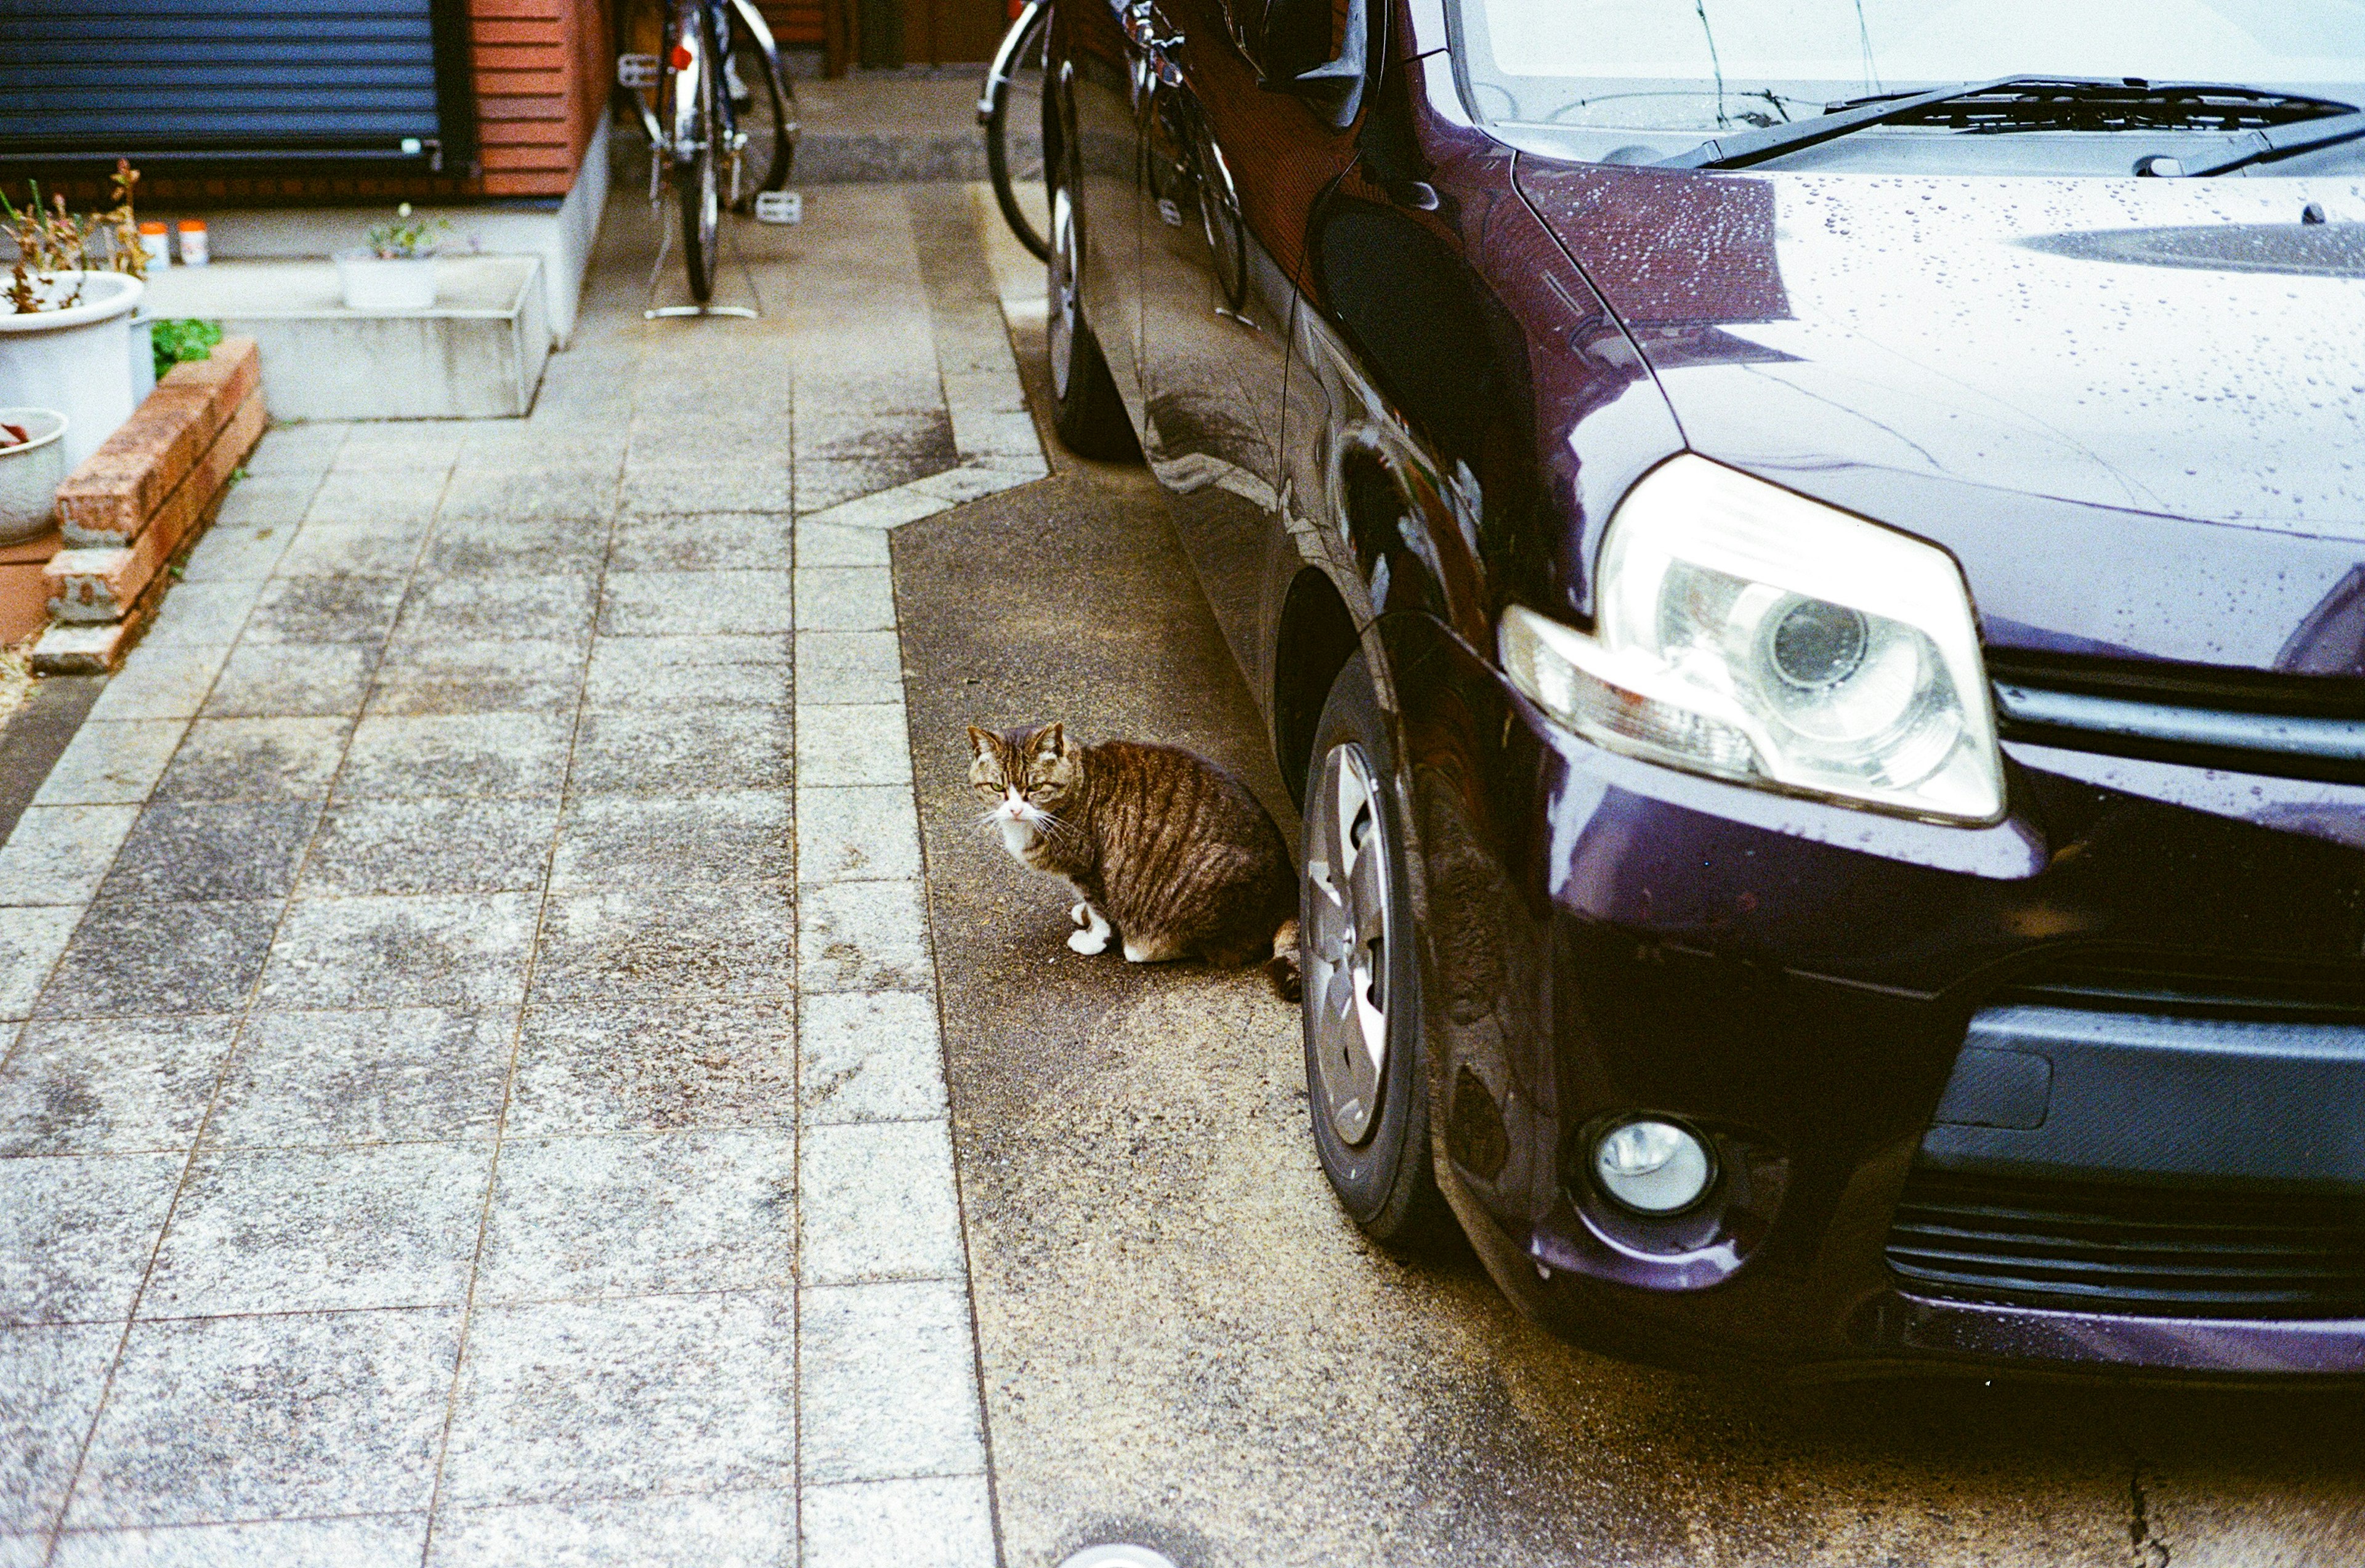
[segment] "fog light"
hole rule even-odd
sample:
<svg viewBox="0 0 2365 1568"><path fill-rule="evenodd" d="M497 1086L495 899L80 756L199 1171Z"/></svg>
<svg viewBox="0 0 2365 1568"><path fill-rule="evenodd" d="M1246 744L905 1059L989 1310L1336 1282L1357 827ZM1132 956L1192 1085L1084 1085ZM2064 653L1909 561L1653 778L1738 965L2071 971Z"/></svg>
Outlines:
<svg viewBox="0 0 2365 1568"><path fill-rule="evenodd" d="M1713 1173L1708 1150L1696 1136L1673 1123L1653 1119L1638 1119L1617 1126L1600 1137L1594 1151L1594 1173L1603 1192L1623 1206L1646 1215L1671 1215L1692 1205L1706 1192Z"/></svg>

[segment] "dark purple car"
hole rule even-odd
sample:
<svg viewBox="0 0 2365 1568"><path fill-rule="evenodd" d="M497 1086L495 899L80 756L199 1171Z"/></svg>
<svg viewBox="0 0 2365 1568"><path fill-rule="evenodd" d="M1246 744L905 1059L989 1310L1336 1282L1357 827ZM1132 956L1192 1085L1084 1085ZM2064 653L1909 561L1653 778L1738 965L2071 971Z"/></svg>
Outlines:
<svg viewBox="0 0 2365 1568"><path fill-rule="evenodd" d="M1376 1241L1417 1249L1458 1222L1505 1291L1555 1329L1618 1354L1682 1363L2073 1369L2231 1376L2365 1373L2365 6L2353 0L1911 6L1871 0L1061 0L1045 95L1053 217L1050 337L1061 435L1083 452L1147 456L1304 809L1306 1039L1314 1141L1344 1207Z"/></svg>

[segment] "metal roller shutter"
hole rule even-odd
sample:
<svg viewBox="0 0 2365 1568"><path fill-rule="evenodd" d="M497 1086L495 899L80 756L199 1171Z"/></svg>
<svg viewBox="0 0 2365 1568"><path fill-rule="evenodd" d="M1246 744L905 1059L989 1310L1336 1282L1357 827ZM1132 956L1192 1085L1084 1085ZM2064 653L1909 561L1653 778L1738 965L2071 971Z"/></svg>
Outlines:
<svg viewBox="0 0 2365 1568"><path fill-rule="evenodd" d="M470 129L465 0L0 0L0 158L14 162L48 159L410 158L438 168L465 147Z"/></svg>

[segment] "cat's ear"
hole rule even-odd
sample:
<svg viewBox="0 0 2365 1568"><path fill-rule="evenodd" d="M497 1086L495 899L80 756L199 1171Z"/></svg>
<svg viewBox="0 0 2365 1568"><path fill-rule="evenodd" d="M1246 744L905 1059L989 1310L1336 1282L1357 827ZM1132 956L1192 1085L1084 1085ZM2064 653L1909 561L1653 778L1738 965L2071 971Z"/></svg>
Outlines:
<svg viewBox="0 0 2365 1568"><path fill-rule="evenodd" d="M990 733L975 725L970 725L967 732L972 745L973 757L985 756L989 750L992 738Z"/></svg>
<svg viewBox="0 0 2365 1568"><path fill-rule="evenodd" d="M1055 721L1038 733L1037 746L1038 752L1046 760L1057 760L1064 755L1064 724Z"/></svg>

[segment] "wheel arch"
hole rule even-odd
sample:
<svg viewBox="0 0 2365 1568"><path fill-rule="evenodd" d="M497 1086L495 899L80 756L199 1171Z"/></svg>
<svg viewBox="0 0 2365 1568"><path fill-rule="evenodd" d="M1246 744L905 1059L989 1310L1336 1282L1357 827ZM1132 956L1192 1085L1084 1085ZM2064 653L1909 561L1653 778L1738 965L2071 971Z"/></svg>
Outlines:
<svg viewBox="0 0 2365 1568"><path fill-rule="evenodd" d="M1276 760L1294 805L1304 808L1315 732L1333 682L1362 644L1355 622L1339 590L1322 570L1309 566L1299 572L1287 589L1275 644L1272 707Z"/></svg>

